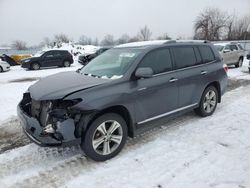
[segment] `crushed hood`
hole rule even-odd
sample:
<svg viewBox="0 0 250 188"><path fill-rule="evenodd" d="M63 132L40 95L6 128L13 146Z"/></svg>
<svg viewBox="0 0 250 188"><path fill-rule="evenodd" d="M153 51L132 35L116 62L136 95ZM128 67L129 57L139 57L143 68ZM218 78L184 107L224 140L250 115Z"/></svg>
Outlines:
<svg viewBox="0 0 250 188"><path fill-rule="evenodd" d="M42 79L35 83L34 85L30 86L29 91L32 98L32 99L37 100L49 100L60 99L74 92L92 87L109 82L111 81L107 79L102 79L83 75L76 72L62 72L64 73L60 73L49 76Z"/></svg>

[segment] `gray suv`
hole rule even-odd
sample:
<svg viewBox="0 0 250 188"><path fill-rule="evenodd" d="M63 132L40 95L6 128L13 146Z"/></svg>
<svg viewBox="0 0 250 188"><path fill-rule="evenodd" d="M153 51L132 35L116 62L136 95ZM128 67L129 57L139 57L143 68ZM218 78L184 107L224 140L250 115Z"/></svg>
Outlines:
<svg viewBox="0 0 250 188"><path fill-rule="evenodd" d="M138 43L126 44L110 49L94 59L84 67L74 72L63 72L42 79L30 87L23 97L18 106L18 114L21 120L24 131L31 140L42 146L66 146L76 144L80 144L86 155L95 161L102 161L112 158L120 152L126 142L127 136L133 137L152 127L159 125L180 114L193 110L199 115L203 117L212 115L226 90L227 80L227 67L223 65L220 55L211 43L207 42L152 41Z"/></svg>

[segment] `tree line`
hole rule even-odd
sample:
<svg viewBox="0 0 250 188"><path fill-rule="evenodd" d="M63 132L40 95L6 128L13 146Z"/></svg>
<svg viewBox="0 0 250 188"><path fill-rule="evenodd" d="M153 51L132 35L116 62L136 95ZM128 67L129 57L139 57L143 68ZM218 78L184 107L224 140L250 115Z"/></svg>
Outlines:
<svg viewBox="0 0 250 188"><path fill-rule="evenodd" d="M250 15L241 17L239 17L235 14L230 14L217 8L205 8L196 18L193 24L194 32L193 39L202 40L218 41L223 40L250 40ZM93 45L110 46L122 44L130 42L145 41L154 39L161 40L168 40L172 38L166 33L162 34L162 35L152 39L152 32L149 27L145 25L145 26L141 28L135 36L130 36L126 34L121 35L117 40L113 35L109 34L105 35L103 39L99 42L98 38L93 38L83 35L79 37L78 41L74 41L74 43L85 45ZM52 47L59 43L64 43L73 42L73 40L65 34L61 33L62 34L56 34L51 40L49 37L45 37L38 47L45 46ZM12 47L19 50L23 50L28 49L26 42L20 40L16 40L12 42Z"/></svg>

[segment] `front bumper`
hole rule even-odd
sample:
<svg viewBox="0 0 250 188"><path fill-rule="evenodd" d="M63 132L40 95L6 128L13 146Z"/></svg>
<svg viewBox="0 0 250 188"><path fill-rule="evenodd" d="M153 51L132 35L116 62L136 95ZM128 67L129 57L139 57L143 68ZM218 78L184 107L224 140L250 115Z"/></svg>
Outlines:
<svg viewBox="0 0 250 188"><path fill-rule="evenodd" d="M81 138L76 138L74 134L75 128L74 121L71 119L65 120L65 121L61 123L61 127L57 132L57 133L62 135L62 139L60 140L50 134L44 135L43 132L43 128L40 124L38 120L36 118L32 117L24 110L22 101L18 104L17 110L18 116L21 122L21 124L25 133L31 141L32 141L41 146L46 146L44 147L53 146L66 146L77 145L81 143Z"/></svg>
<svg viewBox="0 0 250 188"><path fill-rule="evenodd" d="M22 61L21 66L23 68L29 68L30 66L30 64L28 63L23 63Z"/></svg>

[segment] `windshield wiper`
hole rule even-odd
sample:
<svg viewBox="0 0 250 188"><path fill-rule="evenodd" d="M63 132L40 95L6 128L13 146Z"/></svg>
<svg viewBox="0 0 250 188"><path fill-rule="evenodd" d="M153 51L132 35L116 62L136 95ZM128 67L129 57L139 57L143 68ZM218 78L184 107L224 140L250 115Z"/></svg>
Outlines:
<svg viewBox="0 0 250 188"><path fill-rule="evenodd" d="M90 74L84 73L85 76L91 76L97 78L101 78L101 76Z"/></svg>

